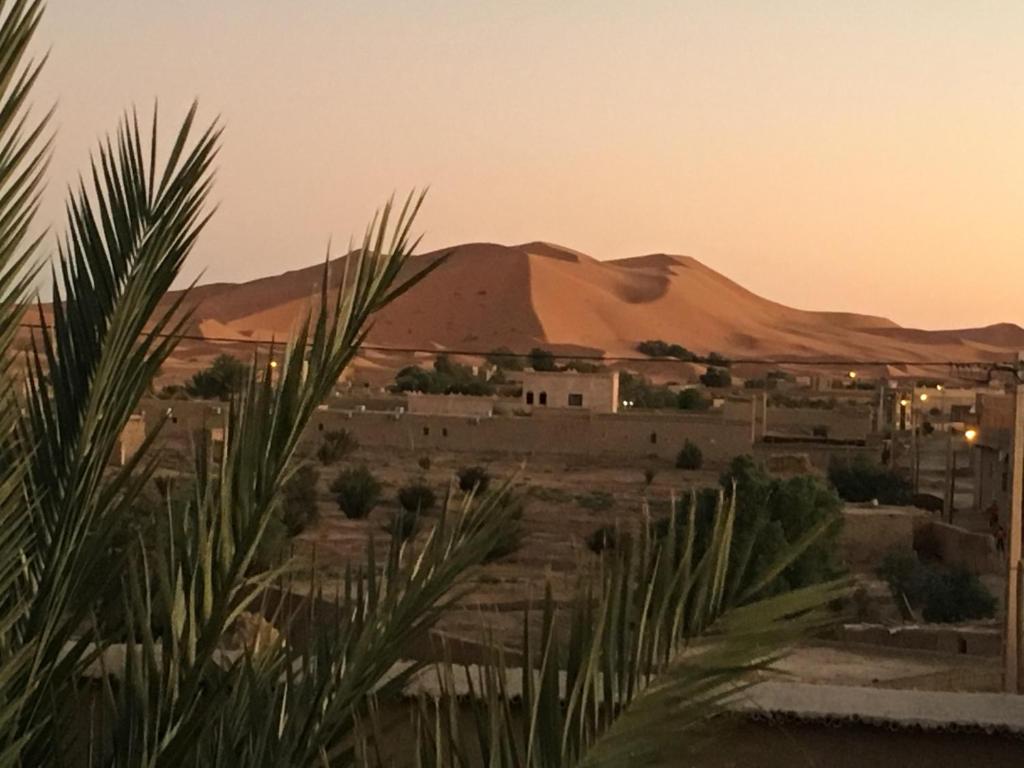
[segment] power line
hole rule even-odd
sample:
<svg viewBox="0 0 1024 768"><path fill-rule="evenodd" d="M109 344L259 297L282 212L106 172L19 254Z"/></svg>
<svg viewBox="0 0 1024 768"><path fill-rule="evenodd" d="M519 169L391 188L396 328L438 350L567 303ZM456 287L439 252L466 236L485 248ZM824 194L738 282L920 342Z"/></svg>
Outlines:
<svg viewBox="0 0 1024 768"><path fill-rule="evenodd" d="M955 368L984 368L1009 363L1016 366L1016 361L998 360L979 361L947 360L920 360L808 358L728 358L719 363L707 358L688 360L672 357L608 355L604 354L578 354L562 353L545 350L553 359L591 362L652 364L657 363L681 364L690 363L706 364L717 367L725 367L731 365L762 365L832 367L937 366ZM359 351L398 354L422 354L512 358L528 359L531 352L517 352L509 350L488 350L442 349L419 347L395 347L363 343ZM278 342L265 340L185 334L156 333L157 338L167 338L174 336L182 340L219 344L243 344L267 347ZM19 327L35 330L43 329L43 324L22 322Z"/></svg>

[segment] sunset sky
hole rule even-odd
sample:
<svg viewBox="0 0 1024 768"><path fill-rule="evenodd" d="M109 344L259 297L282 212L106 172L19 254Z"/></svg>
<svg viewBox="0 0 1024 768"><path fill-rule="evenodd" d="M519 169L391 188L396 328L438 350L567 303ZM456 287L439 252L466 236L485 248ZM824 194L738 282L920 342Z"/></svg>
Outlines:
<svg viewBox="0 0 1024 768"><path fill-rule="evenodd" d="M1024 321L1024 8L1022 0L780 0L492 1L446 0L51 0L40 38L52 48L38 103L57 102L59 135L43 219L60 224L65 186L83 166L94 143L131 103L148 111L156 97L168 125L197 96L207 119L221 114L226 130L215 197L222 205L192 261L191 276L205 266L207 280L241 280L309 265L322 257L328 237L345 244L390 193L428 184L432 187L421 222L427 248L468 241L553 241L604 259L658 252L688 253L768 298L803 308L845 310L884 315L904 324L935 328Z"/></svg>

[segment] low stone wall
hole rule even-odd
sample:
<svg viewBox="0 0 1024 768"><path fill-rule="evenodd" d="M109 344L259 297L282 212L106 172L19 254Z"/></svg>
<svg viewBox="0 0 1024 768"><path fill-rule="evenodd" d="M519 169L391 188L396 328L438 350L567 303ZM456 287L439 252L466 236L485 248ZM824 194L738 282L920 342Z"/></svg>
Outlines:
<svg viewBox="0 0 1024 768"><path fill-rule="evenodd" d="M996 625L916 625L888 626L873 624L846 624L835 630L834 639L846 643L855 643L905 649L989 657L998 657L1002 651L1002 634Z"/></svg>
<svg viewBox="0 0 1024 768"><path fill-rule="evenodd" d="M972 532L949 524L933 520L928 520L917 527L914 537L914 549L922 556L936 559L947 565L962 567L978 575L1000 573L1003 569L1003 562L996 550L994 539L991 535Z"/></svg>
<svg viewBox="0 0 1024 768"><path fill-rule="evenodd" d="M872 507L846 506L843 510L844 524L840 537L840 545L843 559L852 571L875 571L886 555L894 550L910 551L915 546L915 529L930 522L927 513L910 507L890 507L886 506Z"/></svg>

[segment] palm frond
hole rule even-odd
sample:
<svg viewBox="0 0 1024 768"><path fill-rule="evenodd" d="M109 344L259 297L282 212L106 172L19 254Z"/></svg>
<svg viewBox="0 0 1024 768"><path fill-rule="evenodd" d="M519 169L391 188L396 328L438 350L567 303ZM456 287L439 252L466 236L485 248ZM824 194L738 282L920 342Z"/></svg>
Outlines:
<svg viewBox="0 0 1024 768"><path fill-rule="evenodd" d="M49 156L49 114L35 120L31 119L29 100L43 63L28 61L28 50L44 10L40 1L0 2L0 431L5 445L0 454L0 766L17 765L25 742L34 735L37 729L22 726L22 713L37 686L30 671L36 645L22 640L17 633L29 610L28 597L19 588L31 539L21 492L24 458L6 445L17 424L16 376L14 347L22 318L38 268L39 237L31 234L43 181L43 175Z"/></svg>
<svg viewBox="0 0 1024 768"><path fill-rule="evenodd" d="M68 201L68 233L59 241L51 324L40 305L41 328L27 357L28 376L25 406L18 427L18 454L28 458L22 493L30 535L16 587L27 609L11 631L18 646L33 644L32 664L16 681L32 694L22 715L23 727L41 720L82 663L88 637L82 630L101 597L117 586L120 567L111 543L128 518L128 510L150 467L145 455L153 436L129 464L111 476L107 467L123 428L160 365L167 359L188 316L181 300L160 304L207 219L205 207L219 135L215 124L193 141L195 106L182 123L165 163L159 164L156 115L146 151L136 115L126 116L114 140L107 140L92 163L91 192L83 179ZM44 733L34 740L29 754L41 762L58 741Z"/></svg>
<svg viewBox="0 0 1024 768"><path fill-rule="evenodd" d="M420 765L441 767L487 764L499 768L568 768L572 766L675 765L682 730L711 716L742 691L756 673L769 667L790 644L837 619L826 607L847 590L845 582L832 582L748 603L727 600L735 498L719 497L711 532L701 550L695 544L696 499L692 497L686 512L675 511L664 539L655 539L649 526L629 546L615 552L598 581L583 580L569 609L559 610L549 595L541 610L540 636L532 636L529 611L524 619L524 663L517 676L500 658L482 668L462 670L468 691L457 688L451 667L438 674L438 698L421 704L418 724ZM798 541L769 572L778 573L824 531ZM458 699L467 692L471 720L478 724L474 731L460 728Z"/></svg>
<svg viewBox="0 0 1024 768"><path fill-rule="evenodd" d="M402 280L413 246L408 233L423 196L410 196L394 224L390 202L367 231L362 246L345 257L340 288L332 294L326 265L319 299L288 342L280 365L270 366L271 355L255 358L245 391L229 406L220 454L200 457L192 499L184 512L169 513L164 539L141 570L153 584L130 577L130 658L140 657L128 672L133 683L109 698L116 715L112 759L115 764L179 765L194 758L201 744L215 753L248 737L235 717L247 703L272 697L274 707L249 711L253 718L274 710L294 729L306 703L275 698L277 676L291 674L296 656L282 650L223 669L223 643L235 620L253 607L289 566L261 570L255 560L280 500L281 487L292 470L291 458L312 414L330 392L357 351L372 313L437 266L437 262ZM346 731L354 726L351 704L380 682L401 638L435 616L439 601L503 518L460 515L450 529L443 519L425 549L410 561L396 551L381 584L373 562L355 583L354 623L326 647L348 659L342 666L326 657L304 659L312 672L290 683L292 689L325 685L316 701L332 708L302 728L301 749L341 749ZM285 753L286 733L273 740L246 744L245 749Z"/></svg>

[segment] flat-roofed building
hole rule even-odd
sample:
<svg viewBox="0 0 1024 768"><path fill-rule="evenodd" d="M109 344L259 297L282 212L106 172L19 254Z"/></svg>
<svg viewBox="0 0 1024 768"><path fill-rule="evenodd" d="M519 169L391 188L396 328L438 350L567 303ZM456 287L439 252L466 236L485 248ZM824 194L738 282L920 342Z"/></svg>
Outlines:
<svg viewBox="0 0 1024 768"><path fill-rule="evenodd" d="M576 409L599 413L617 413L619 406L619 375L617 371L592 373L583 373L575 371L543 372L528 370L523 372L522 404L531 410L546 409Z"/></svg>

